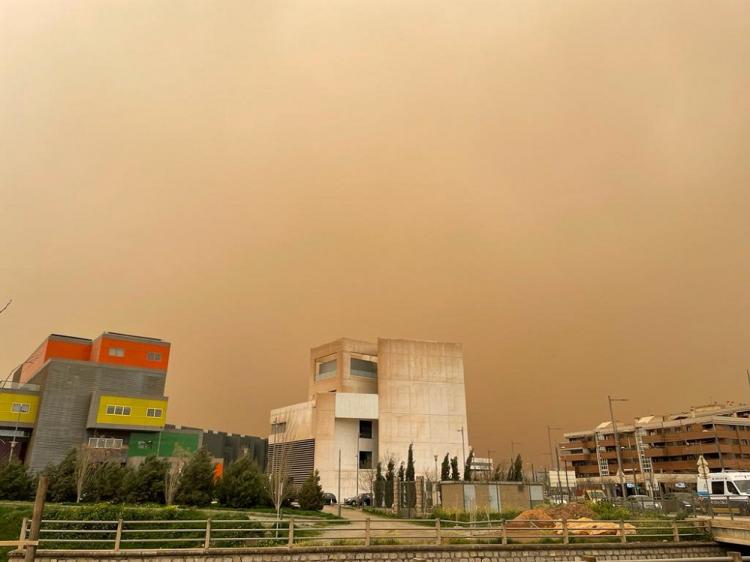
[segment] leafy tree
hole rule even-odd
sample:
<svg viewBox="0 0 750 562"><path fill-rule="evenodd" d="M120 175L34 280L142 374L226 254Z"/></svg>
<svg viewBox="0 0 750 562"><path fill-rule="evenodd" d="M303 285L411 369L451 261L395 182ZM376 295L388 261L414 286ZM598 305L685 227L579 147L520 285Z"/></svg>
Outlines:
<svg viewBox="0 0 750 562"><path fill-rule="evenodd" d="M394 499L394 492L395 470L395 463L393 459L389 459L387 465L386 479L385 486L385 506L390 509L393 505Z"/></svg>
<svg viewBox="0 0 750 562"><path fill-rule="evenodd" d="M84 496L86 501L101 502L105 501L118 502L124 501L125 497L123 493L123 485L128 469L116 462L109 462L97 465L84 487Z"/></svg>
<svg viewBox="0 0 750 562"><path fill-rule="evenodd" d="M449 453L446 454L442 461L440 479L442 481L446 481L450 480L450 462Z"/></svg>
<svg viewBox="0 0 750 562"><path fill-rule="evenodd" d="M464 481L471 481L473 478L473 472L472 467L474 456L473 448L471 449L465 463L464 472Z"/></svg>
<svg viewBox="0 0 750 562"><path fill-rule="evenodd" d="M76 477L76 465L77 453L76 449L71 449L62 461L56 465L50 465L44 471L48 478L48 499L52 502L68 502L75 501L77 496Z"/></svg>
<svg viewBox="0 0 750 562"><path fill-rule="evenodd" d="M34 480L30 475L22 463L15 461L0 464L0 499L7 500L28 500L32 498L34 487Z"/></svg>
<svg viewBox="0 0 750 562"><path fill-rule="evenodd" d="M450 479L453 481L458 481L461 479L459 470L458 457L454 456L451 460L451 472Z"/></svg>
<svg viewBox="0 0 750 562"><path fill-rule="evenodd" d="M324 502L323 497L323 490L321 485L318 471L314 470L303 483L298 494L298 500L301 508L305 510L310 510L319 511L323 509Z"/></svg>
<svg viewBox="0 0 750 562"><path fill-rule="evenodd" d="M179 505L205 506L210 504L213 499L214 483L214 474L211 455L206 449L202 448L196 452L182 469L181 475L175 496L175 500Z"/></svg>
<svg viewBox="0 0 750 562"><path fill-rule="evenodd" d="M382 472L382 462L377 462L376 473L374 489L374 501L376 507L381 507L384 505L385 487L385 479Z"/></svg>
<svg viewBox="0 0 750 562"><path fill-rule="evenodd" d="M256 463L246 456L235 461L228 466L223 475L216 485L216 497L223 506L238 508L261 506L269 505L270 499L267 479L260 471Z"/></svg>
<svg viewBox="0 0 750 562"><path fill-rule="evenodd" d="M165 480L169 465L168 461L154 456L148 456L137 470L129 473L125 484L128 489L128 501L132 503L165 503Z"/></svg>

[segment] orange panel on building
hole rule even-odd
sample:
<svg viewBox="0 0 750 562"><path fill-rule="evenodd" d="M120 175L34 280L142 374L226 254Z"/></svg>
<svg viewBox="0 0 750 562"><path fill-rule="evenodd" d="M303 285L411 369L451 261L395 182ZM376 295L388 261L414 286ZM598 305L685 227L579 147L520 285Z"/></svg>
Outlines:
<svg viewBox="0 0 750 562"><path fill-rule="evenodd" d="M164 342L155 340L151 342L147 341L136 341L126 337L105 333L95 340L92 346L91 361L112 364L134 367L162 370L167 371L170 346Z"/></svg>

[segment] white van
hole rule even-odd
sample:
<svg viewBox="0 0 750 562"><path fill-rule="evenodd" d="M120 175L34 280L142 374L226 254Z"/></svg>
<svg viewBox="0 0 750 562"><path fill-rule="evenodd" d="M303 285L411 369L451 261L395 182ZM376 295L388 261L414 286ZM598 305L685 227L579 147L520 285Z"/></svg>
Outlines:
<svg viewBox="0 0 750 562"><path fill-rule="evenodd" d="M740 507L743 512L750 509L750 472L736 471L727 471L716 473L710 473L706 479L699 475L697 479L697 487L698 495L706 499L710 498L712 504L720 505L735 506Z"/></svg>

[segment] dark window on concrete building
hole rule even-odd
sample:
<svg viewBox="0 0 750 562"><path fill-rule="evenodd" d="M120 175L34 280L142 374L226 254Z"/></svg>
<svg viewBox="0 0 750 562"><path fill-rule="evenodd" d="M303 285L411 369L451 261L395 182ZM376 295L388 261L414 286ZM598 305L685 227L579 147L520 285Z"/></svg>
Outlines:
<svg viewBox="0 0 750 562"><path fill-rule="evenodd" d="M108 355L112 357L124 357L125 353L124 350L125 349L112 347L108 349Z"/></svg>
<svg viewBox="0 0 750 562"><path fill-rule="evenodd" d="M350 367L350 371L352 375L370 378L377 378L377 363L372 361L354 358L351 358Z"/></svg>
<svg viewBox="0 0 750 562"><path fill-rule="evenodd" d="M334 377L336 373L337 365L336 358L331 360L317 363L316 380L321 380Z"/></svg>
<svg viewBox="0 0 750 562"><path fill-rule="evenodd" d="M147 359L150 361L161 361L161 353L157 352L147 352Z"/></svg>
<svg viewBox="0 0 750 562"><path fill-rule="evenodd" d="M359 420L359 438L368 439L372 439L372 421L368 420Z"/></svg>
<svg viewBox="0 0 750 562"><path fill-rule="evenodd" d="M283 422L276 422L272 423L272 434L274 434L285 433L286 429L286 423L285 421Z"/></svg>
<svg viewBox="0 0 750 562"><path fill-rule="evenodd" d="M372 451L359 451L359 469L372 469Z"/></svg>

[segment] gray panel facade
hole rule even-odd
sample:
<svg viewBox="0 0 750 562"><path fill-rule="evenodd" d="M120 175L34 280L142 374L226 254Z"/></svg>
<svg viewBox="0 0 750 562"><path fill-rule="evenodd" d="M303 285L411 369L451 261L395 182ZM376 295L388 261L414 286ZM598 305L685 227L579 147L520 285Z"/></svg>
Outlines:
<svg viewBox="0 0 750 562"><path fill-rule="evenodd" d="M67 360L50 360L33 378L30 382L43 385L38 417L26 457L26 464L34 473L43 470L47 465L60 462L70 449L85 443L90 435L86 428L92 393L96 392L148 397L163 397L167 372Z"/></svg>

